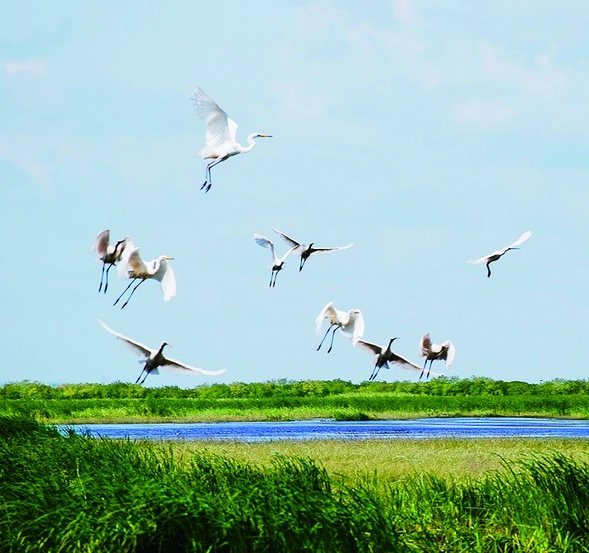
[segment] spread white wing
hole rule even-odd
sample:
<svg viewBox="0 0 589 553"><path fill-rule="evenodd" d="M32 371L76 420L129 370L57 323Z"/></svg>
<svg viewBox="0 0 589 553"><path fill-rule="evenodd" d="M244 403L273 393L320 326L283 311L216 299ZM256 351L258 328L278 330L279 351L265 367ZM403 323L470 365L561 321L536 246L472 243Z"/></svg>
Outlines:
<svg viewBox="0 0 589 553"><path fill-rule="evenodd" d="M199 118L205 121L207 126L206 137L206 147L199 153L203 158L210 154L216 156L221 154L221 150L234 145L236 142L236 134L238 125L209 97L200 89L200 88L196 88L192 99L194 107Z"/></svg>
<svg viewBox="0 0 589 553"><path fill-rule="evenodd" d="M131 350L136 354L144 359L149 357L156 351L141 343L131 339L115 331L109 327L100 319L98 319L98 323L108 332L115 336L121 343Z"/></svg>
<svg viewBox="0 0 589 553"><path fill-rule="evenodd" d="M105 230L98 234L92 246L91 251L96 251L101 259L107 254L107 250L110 240L110 230Z"/></svg>
<svg viewBox="0 0 589 553"><path fill-rule="evenodd" d="M508 247L508 248L512 248L520 245L531 237L532 233L531 231L527 231L521 235L514 243L509 246Z"/></svg>
<svg viewBox="0 0 589 553"><path fill-rule="evenodd" d="M328 302L330 303L326 304L318 315L316 319L316 331L318 334L321 333L321 329L323 322L328 314L335 316L336 313L333 307L333 302Z"/></svg>
<svg viewBox="0 0 589 553"><path fill-rule="evenodd" d="M378 355L382 353L383 349L380 345L373 343L361 339L357 339L354 345L372 354Z"/></svg>
<svg viewBox="0 0 589 553"><path fill-rule="evenodd" d="M421 367L407 359L401 356L394 352L391 352L391 355L387 359L388 362L396 365L404 369L413 371L421 373L423 367ZM430 375L434 375L434 373L430 373Z"/></svg>
<svg viewBox="0 0 589 553"><path fill-rule="evenodd" d="M332 251L343 250L347 249L353 246L353 243L349 244L349 245L342 247L315 248L313 247L312 251L313 255L316 254L322 254L332 252Z"/></svg>
<svg viewBox="0 0 589 553"><path fill-rule="evenodd" d="M272 225L271 225L274 231L280 235L286 243L287 242L291 247L291 248L295 249L295 253L297 253L297 249L301 248L302 244L277 229Z"/></svg>
<svg viewBox="0 0 589 553"><path fill-rule="evenodd" d="M165 360L162 364L161 367L167 371L172 373L183 374L196 375L198 374L214 376L226 372L226 369L223 369L215 371L210 371L199 368L193 367L185 364L179 361L173 359L165 358Z"/></svg>

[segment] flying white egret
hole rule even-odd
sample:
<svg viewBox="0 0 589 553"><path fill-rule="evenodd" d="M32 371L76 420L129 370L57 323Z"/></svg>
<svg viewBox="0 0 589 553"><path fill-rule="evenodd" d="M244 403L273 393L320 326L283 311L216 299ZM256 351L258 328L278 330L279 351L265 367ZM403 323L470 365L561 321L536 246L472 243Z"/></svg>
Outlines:
<svg viewBox="0 0 589 553"><path fill-rule="evenodd" d="M274 288L276 284L276 279L278 272L282 270L286 259L293 250L293 248L289 249L281 258L278 258L275 252L274 244L267 237L254 233L253 237L257 244L263 247L270 249L273 259L273 263L269 267L271 270L271 276L269 286Z"/></svg>
<svg viewBox="0 0 589 553"><path fill-rule="evenodd" d="M318 352L329 333L333 329L330 346L328 350L328 354L332 350L335 333L339 328L354 343L363 336L365 328L365 322L361 311L357 309L352 309L346 312L338 310L333 307L333 302L329 302L324 307L316 318L316 332L320 335L323 321L328 320L330 325L326 332L317 349Z"/></svg>
<svg viewBox="0 0 589 553"><path fill-rule="evenodd" d="M272 226L273 230L281 236L293 249L293 254L294 254L300 257L300 263L299 272L303 269L306 261L311 255L327 253L334 251L347 249L351 247L353 243L343 247L314 248L314 243L313 242L307 245L300 243Z"/></svg>
<svg viewBox="0 0 589 553"><path fill-rule="evenodd" d="M429 378L433 360L446 360L446 368L450 368L455 358L455 348L452 341L448 340L440 344L431 343L430 334L426 332L422 337L420 341L420 356L425 357L425 360L422 371L419 378L421 379L426 368L427 362L430 361L429 371L426 378Z"/></svg>
<svg viewBox="0 0 589 553"><path fill-rule="evenodd" d="M139 253L139 247L135 247L132 241L129 240L124 251L118 270L119 276L124 276L132 280L127 287L114 303L115 306L137 279L139 281L132 290L121 309L125 307L138 287L144 282L149 279L154 279L160 282L163 293L163 297L164 301L168 301L176 295L176 283L174 271L168 261L174 258L163 255L147 263L142 260Z"/></svg>
<svg viewBox="0 0 589 553"><path fill-rule="evenodd" d="M421 372L422 368L416 364L401 356L391 350L391 346L394 340L399 339L396 337L390 339L387 348L361 339L356 340L355 345L371 353L376 355L375 360L375 365L368 381L373 381L376 377L381 368L389 369L389 363L395 364L404 369L411 370L415 372ZM440 376L436 373L431 373L436 376Z"/></svg>
<svg viewBox="0 0 589 553"><path fill-rule="evenodd" d="M492 262L496 261L502 257L507 251L514 249L521 249L517 247L530 238L532 231L526 231L514 242L510 245L502 249L496 251L486 256L480 258L476 260L468 260L467 263L474 264L485 263L488 272L487 277L491 277L491 271L489 266Z"/></svg>
<svg viewBox="0 0 589 553"><path fill-rule="evenodd" d="M164 341L157 350L148 347L117 332L110 328L100 319L98 319L99 324L107 331L113 335L127 347L143 359L139 362L144 363L143 368L135 383L143 383L149 374L159 374L158 366L170 372L182 374L195 375L200 374L214 376L224 373L226 369L214 371L208 371L200 368L196 368L175 360L167 358L163 355L163 350L165 346L173 347ZM141 382L139 382L144 372L145 376Z"/></svg>
<svg viewBox="0 0 589 553"><path fill-rule="evenodd" d="M213 159L206 167L206 178L201 188L208 192L212 185L211 168L235 155L249 152L255 147L255 138L262 138L271 137L271 135L259 133L251 133L247 138L248 147L244 147L237 143L236 136L238 125L209 97L200 89L200 88L196 88L192 100L198 117L206 122L207 127L206 136L206 146L197 153L203 159Z"/></svg>
<svg viewBox="0 0 589 553"><path fill-rule="evenodd" d="M100 257L96 260L102 262L102 266L101 279L98 291L100 292L104 281L104 293L106 293L108 286L108 274L112 266L114 266L121 258L126 245L130 239L128 235L122 240L117 241L114 245L110 245L110 230L107 229L99 233L96 238L90 251L96 251ZM105 266L106 268L106 275L105 272Z"/></svg>

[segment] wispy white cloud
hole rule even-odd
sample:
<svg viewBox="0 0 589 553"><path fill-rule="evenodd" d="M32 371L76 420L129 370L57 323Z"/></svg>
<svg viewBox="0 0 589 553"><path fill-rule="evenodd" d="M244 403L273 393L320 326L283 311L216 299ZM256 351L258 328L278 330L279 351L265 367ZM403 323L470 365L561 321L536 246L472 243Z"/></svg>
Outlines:
<svg viewBox="0 0 589 553"><path fill-rule="evenodd" d="M44 75L47 71L45 65L37 60L9 60L4 65L4 72L10 76L13 76L19 73L23 73L37 75Z"/></svg>
<svg viewBox="0 0 589 553"><path fill-rule="evenodd" d="M496 128L505 127L514 120L517 115L517 111L501 103L488 100L470 100L457 105L453 109L453 116L462 124L481 126L489 128Z"/></svg>
<svg viewBox="0 0 589 553"><path fill-rule="evenodd" d="M543 54L537 54L530 64L526 65L509 60L502 59L493 47L486 45L482 48L481 57L482 69L486 76L498 82L505 82L522 88L526 93L543 97L549 100L553 100L561 96L568 88L569 70L557 66L550 56Z"/></svg>
<svg viewBox="0 0 589 553"><path fill-rule="evenodd" d="M396 17L407 27L416 27L420 22L420 18L417 10L411 0L395 0L393 6Z"/></svg>

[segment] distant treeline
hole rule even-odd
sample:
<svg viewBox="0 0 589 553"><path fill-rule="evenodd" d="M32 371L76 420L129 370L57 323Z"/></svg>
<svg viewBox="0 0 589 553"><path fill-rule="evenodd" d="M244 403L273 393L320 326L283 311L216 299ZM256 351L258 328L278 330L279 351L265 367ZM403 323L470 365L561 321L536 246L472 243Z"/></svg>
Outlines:
<svg viewBox="0 0 589 553"><path fill-rule="evenodd" d="M557 380L538 384L498 381L482 378L463 379L439 378L428 382L354 383L341 380L323 381L293 381L281 380L258 383L240 383L203 385L189 389L174 387L148 388L119 381L111 384L69 384L54 386L33 382L9 383L0 388L0 414L19 416L31 416L38 420L62 424L102 422L192 422L290 420L305 420L323 418L342 420L392 419L403 418L479 416L531 416L589 418L589 382Z"/></svg>
<svg viewBox="0 0 589 553"><path fill-rule="evenodd" d="M27 381L8 383L0 387L0 399L143 399L189 399L212 400L218 399L305 398L322 398L341 395L360 395L375 394L434 396L562 396L589 394L589 380L569 380L559 379L538 383L528 383L521 381L505 381L479 377L465 379L440 377L429 381L365 382L357 384L339 379L326 381L319 380L294 381L285 379L250 383L237 382L229 384L206 384L187 389L171 386L152 388L118 381L110 384L89 383L53 385Z"/></svg>

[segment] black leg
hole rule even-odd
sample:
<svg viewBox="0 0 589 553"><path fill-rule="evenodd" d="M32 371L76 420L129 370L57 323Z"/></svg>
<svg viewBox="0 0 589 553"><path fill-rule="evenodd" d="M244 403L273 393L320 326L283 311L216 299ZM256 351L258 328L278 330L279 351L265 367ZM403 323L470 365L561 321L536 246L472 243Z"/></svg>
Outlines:
<svg viewBox="0 0 589 553"><path fill-rule="evenodd" d="M332 327L336 325L331 324L327 331L326 332L318 347L316 351L319 351L329 332L332 328Z"/></svg>
<svg viewBox="0 0 589 553"><path fill-rule="evenodd" d="M216 159L212 162L207 165L206 172L206 177L205 181L201 187L201 190L204 189L205 193L209 191L212 185L211 169L218 164L228 159L229 156L225 156Z"/></svg>
<svg viewBox="0 0 589 553"><path fill-rule="evenodd" d="M132 285L135 282L136 278L133 278L132 280L126 288L120 295L117 299L113 304L114 307L118 302Z"/></svg>
<svg viewBox="0 0 589 553"><path fill-rule="evenodd" d="M422 377L425 371L428 359L426 357L423 368L420 374L419 380L421 380Z"/></svg>
<svg viewBox="0 0 589 553"><path fill-rule="evenodd" d="M139 376L135 382L135 384L139 383L140 380L142 375L145 370L145 366L144 366Z"/></svg>
<svg viewBox="0 0 589 553"><path fill-rule="evenodd" d="M101 279L99 287L98 292L100 292L102 288L103 280L105 269L105 263L103 262L101 274Z"/></svg>
<svg viewBox="0 0 589 553"><path fill-rule="evenodd" d="M136 290L146 279L141 279L133 289L125 302L121 307L122 310L125 306L126 306Z"/></svg>
<svg viewBox="0 0 589 553"><path fill-rule="evenodd" d="M369 379L369 381L373 381L376 377L380 369L380 367L378 367L378 364L375 364L373 371Z"/></svg>
<svg viewBox="0 0 589 553"><path fill-rule="evenodd" d="M335 327L332 333L331 341L330 346L328 350L328 353L330 353L333 347L334 337L336 332L339 327L339 325L334 325Z"/></svg>
<svg viewBox="0 0 589 553"><path fill-rule="evenodd" d="M110 268L115 264L111 263L106 270L105 280L104 293L108 292L107 291L108 285L108 279Z"/></svg>

